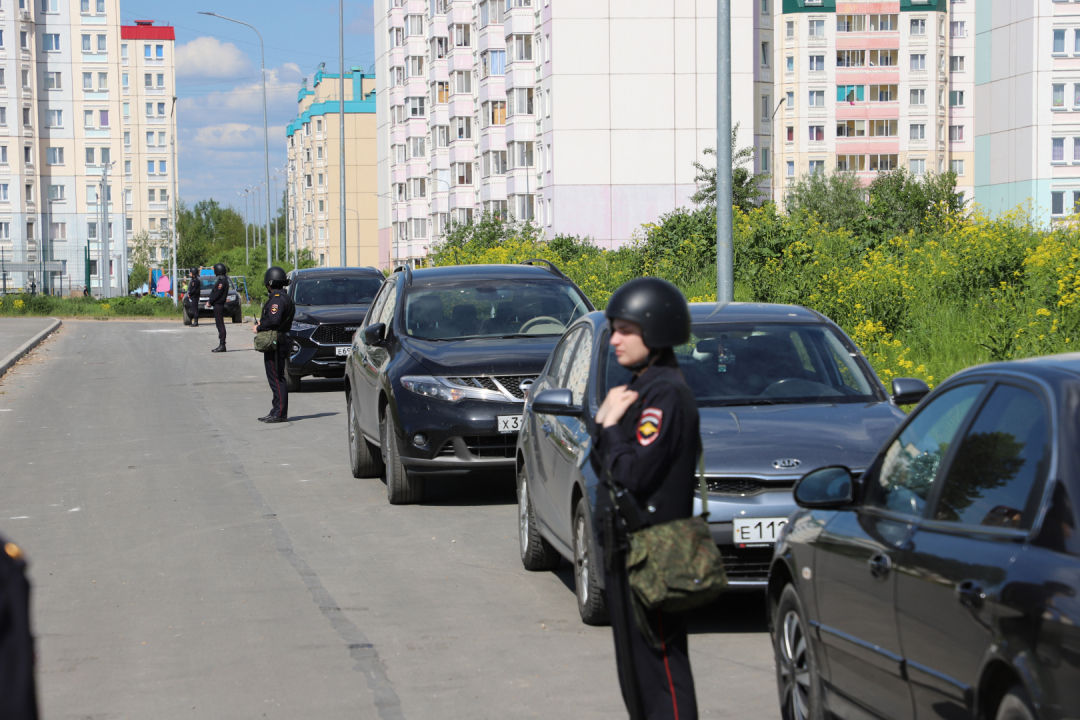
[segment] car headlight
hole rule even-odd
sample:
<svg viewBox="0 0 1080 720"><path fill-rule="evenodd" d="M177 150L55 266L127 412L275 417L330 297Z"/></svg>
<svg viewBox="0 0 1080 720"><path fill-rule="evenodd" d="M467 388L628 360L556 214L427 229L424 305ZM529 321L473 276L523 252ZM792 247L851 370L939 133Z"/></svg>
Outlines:
<svg viewBox="0 0 1080 720"><path fill-rule="evenodd" d="M408 376L401 378L401 385L410 391L427 397L436 398L452 402L456 402L466 397L466 392L462 389L451 387L430 376Z"/></svg>
<svg viewBox="0 0 1080 720"><path fill-rule="evenodd" d="M291 329L294 330L304 331L314 329L319 325L300 322L295 322L295 320L292 324Z"/></svg>

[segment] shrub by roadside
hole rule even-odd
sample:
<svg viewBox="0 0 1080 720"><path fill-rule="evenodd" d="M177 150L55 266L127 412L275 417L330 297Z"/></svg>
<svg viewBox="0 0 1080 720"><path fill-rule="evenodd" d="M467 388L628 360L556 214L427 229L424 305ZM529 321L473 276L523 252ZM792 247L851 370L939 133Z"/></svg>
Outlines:
<svg viewBox="0 0 1080 720"><path fill-rule="evenodd" d="M21 294L0 297L0 317L8 316L117 317L180 317L180 310L174 307L171 299L152 297L124 297L101 300L90 298L67 298L54 296Z"/></svg>

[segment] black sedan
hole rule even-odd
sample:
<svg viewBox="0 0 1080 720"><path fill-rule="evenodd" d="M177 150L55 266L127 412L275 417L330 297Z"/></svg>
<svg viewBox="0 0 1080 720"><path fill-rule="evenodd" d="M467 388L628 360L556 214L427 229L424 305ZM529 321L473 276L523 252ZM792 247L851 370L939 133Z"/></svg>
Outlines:
<svg viewBox="0 0 1080 720"><path fill-rule="evenodd" d="M839 467L819 469L803 477L793 492L801 509L792 516L777 547L769 590L779 693L784 718L858 717L960 720L1066 720L1080 712L1080 357L1076 354L973 367L952 377L933 392L888 440L863 474Z"/></svg>
<svg viewBox="0 0 1080 720"><path fill-rule="evenodd" d="M775 540L795 506L790 490L804 470L841 463L865 468L881 443L905 417L885 391L867 363L840 328L820 314L801 307L785 305L700 303L692 305L692 339L676 350L677 360L699 406L709 497L709 528L723 555L731 590L765 590ZM609 343L609 325L601 312L585 317L567 333L530 393L517 455L520 553L526 569L551 569L564 557L574 562L579 611L586 624L604 623L606 617L592 533L592 515L599 483L589 460L590 444L587 424L610 388L628 382L629 372L618 364ZM926 392L925 384L907 379L897 386L914 385L914 395L899 400L914 402Z"/></svg>
<svg viewBox="0 0 1080 720"><path fill-rule="evenodd" d="M395 504L421 501L426 477L436 474L450 476L481 470L513 471L515 450L525 395L567 326L594 308L582 291L550 262L538 265L479 265L420 269L400 268L386 280L353 344L347 361L346 386L351 464L354 477L377 477L385 468L388 501Z"/></svg>
<svg viewBox="0 0 1080 720"><path fill-rule="evenodd" d="M288 292L296 307L295 317L289 337L292 344L286 368L286 375L289 391L294 392L301 390L301 377L308 376L338 379L344 375L345 361L351 348L353 335L363 321L374 297L384 281L384 276L378 269L370 268L317 268L296 270L291 273Z"/></svg>

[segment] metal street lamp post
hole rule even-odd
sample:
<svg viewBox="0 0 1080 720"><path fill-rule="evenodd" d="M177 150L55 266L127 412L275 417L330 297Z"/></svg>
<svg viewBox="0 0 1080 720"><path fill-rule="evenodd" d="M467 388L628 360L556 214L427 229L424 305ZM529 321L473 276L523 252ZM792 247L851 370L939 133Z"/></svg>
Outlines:
<svg viewBox="0 0 1080 720"><path fill-rule="evenodd" d="M344 23L343 0L339 0L339 56L340 60L339 75L340 99L339 108L339 181L340 227L340 267L347 267L346 220L346 191L345 184L346 180L345 161L345 75L344 52Z"/></svg>
<svg viewBox="0 0 1080 720"><path fill-rule="evenodd" d="M260 47L262 83L263 116L264 132L264 164L266 187L269 192L269 180L270 176L269 163L268 140L267 109L265 60L264 43L261 35L256 28L248 23L211 12L199 12L202 14L244 25L255 31L259 39ZM265 219L265 225L268 239L269 235L270 217L269 203L267 203ZM267 241L267 267L271 267L270 247Z"/></svg>
<svg viewBox="0 0 1080 720"><path fill-rule="evenodd" d="M716 186L717 218L716 230L717 264L717 302L724 303L733 301L733 229L732 190L731 105L731 0L718 0L717 31L717 144L716 153L717 163Z"/></svg>

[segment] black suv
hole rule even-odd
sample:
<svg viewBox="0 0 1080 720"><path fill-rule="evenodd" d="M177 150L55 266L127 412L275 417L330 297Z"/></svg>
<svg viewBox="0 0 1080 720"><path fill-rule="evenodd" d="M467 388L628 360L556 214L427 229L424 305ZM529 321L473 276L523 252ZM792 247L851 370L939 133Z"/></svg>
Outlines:
<svg viewBox="0 0 1080 720"><path fill-rule="evenodd" d="M388 500L395 504L422 501L425 474L463 474L474 470L499 469L512 472L525 395L568 325L595 308L582 291L550 262L529 261L520 265L480 265L419 269L399 268L386 280L362 328L354 338L345 373L351 462L354 477L378 477L385 468Z"/></svg>
<svg viewBox="0 0 1080 720"><path fill-rule="evenodd" d="M194 317L213 317L213 311L206 308L206 304L212 292L216 278L214 275L201 275L200 301L197 308L192 308L190 298L186 292L182 295L183 309L183 325L191 325ZM231 318L232 323L241 323L243 319L241 300L235 284L235 279L231 278L224 308L224 315Z"/></svg>
<svg viewBox="0 0 1080 720"><path fill-rule="evenodd" d="M289 335L292 345L286 369L286 375L289 391L294 392L301 390L301 378L305 376L340 378L344 374L345 360L350 350L354 332L360 327L375 295L384 281L384 275L377 268L317 268L296 270L291 273L288 292L296 306L295 318Z"/></svg>

